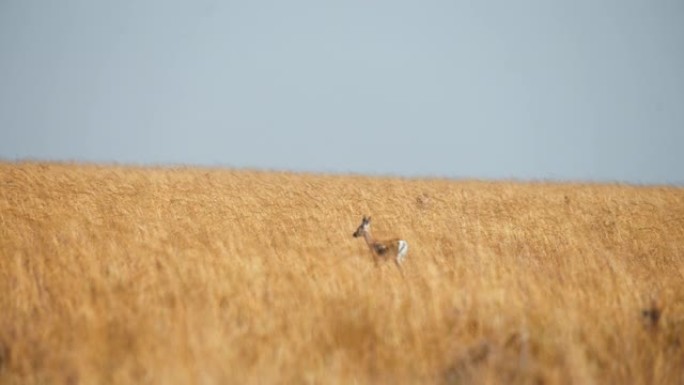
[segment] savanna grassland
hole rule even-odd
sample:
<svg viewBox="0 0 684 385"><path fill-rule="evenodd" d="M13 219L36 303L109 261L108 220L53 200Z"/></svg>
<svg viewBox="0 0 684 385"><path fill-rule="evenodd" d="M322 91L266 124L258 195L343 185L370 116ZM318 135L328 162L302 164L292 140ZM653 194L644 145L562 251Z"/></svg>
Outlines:
<svg viewBox="0 0 684 385"><path fill-rule="evenodd" d="M183 168L157 168L31 163L0 163L0 384L674 384L684 384L684 188L615 185L421 180ZM376 267L364 242L351 236L365 213L373 216L373 234L378 238L400 236L410 244L403 277L391 262Z"/></svg>

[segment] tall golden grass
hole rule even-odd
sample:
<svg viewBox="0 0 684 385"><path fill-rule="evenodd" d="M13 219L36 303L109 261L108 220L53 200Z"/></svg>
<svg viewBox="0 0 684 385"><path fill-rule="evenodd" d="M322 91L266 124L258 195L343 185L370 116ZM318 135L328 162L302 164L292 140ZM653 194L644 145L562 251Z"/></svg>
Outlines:
<svg viewBox="0 0 684 385"><path fill-rule="evenodd" d="M29 163L0 163L0 384L378 384L639 384L684 383L684 189L669 187L400 179L181 168L176 169ZM364 214L372 215L374 236L400 236L410 243L403 277L391 262L376 268L364 242L351 236Z"/></svg>

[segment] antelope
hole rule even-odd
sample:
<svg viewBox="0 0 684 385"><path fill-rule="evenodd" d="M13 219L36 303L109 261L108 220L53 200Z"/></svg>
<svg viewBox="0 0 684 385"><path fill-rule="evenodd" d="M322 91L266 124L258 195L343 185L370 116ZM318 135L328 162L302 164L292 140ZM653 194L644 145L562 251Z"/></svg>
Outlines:
<svg viewBox="0 0 684 385"><path fill-rule="evenodd" d="M408 244L405 240L399 239L392 239L384 241L378 241L374 240L370 232L371 217L364 216L362 220L361 224L353 234L355 238L362 236L369 247L376 265L377 267L379 259L388 258L393 258L396 265L402 272L401 265L407 254L408 248Z"/></svg>

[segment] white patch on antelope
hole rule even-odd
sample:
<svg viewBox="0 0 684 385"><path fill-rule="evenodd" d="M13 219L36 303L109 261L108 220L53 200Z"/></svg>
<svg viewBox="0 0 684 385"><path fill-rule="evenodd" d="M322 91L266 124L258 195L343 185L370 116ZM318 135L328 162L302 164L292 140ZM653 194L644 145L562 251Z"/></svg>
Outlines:
<svg viewBox="0 0 684 385"><path fill-rule="evenodd" d="M399 239L392 239L383 241L375 240L370 233L371 218L363 216L361 224L353 234L354 237L363 237L369 247L375 263L377 265L379 260L383 259L392 258L401 272L401 263L405 260L408 250L408 244L405 240Z"/></svg>

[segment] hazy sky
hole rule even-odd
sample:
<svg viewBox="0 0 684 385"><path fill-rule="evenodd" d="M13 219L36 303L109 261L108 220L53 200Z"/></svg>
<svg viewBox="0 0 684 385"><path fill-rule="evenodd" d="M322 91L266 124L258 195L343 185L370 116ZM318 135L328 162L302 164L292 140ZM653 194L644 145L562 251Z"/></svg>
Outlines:
<svg viewBox="0 0 684 385"><path fill-rule="evenodd" d="M0 0L0 159L34 159L156 164L186 164L330 172L481 178L629 181L636 183L684 183L684 0L397 1L373 0L317 1L187 1Z"/></svg>

